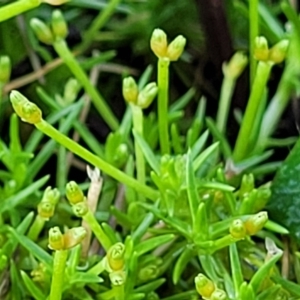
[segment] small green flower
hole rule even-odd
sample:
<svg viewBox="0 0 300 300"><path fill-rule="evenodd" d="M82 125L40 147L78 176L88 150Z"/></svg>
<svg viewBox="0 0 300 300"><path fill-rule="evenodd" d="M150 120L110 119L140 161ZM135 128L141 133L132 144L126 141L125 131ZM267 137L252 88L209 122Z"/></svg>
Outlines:
<svg viewBox="0 0 300 300"><path fill-rule="evenodd" d="M283 62L286 56L289 45L289 41L285 39L286 40L282 40L276 44L270 49L269 54L269 60L275 63L276 64Z"/></svg>
<svg viewBox="0 0 300 300"><path fill-rule="evenodd" d="M78 217L83 217L87 214L89 210L88 205L86 201L82 201L80 202L79 202L73 205L73 210L74 214Z"/></svg>
<svg viewBox="0 0 300 300"><path fill-rule="evenodd" d="M72 228L65 233L64 236L64 249L68 249L72 248L81 243L86 236L87 232L85 228L83 227L74 227L76 228Z"/></svg>
<svg viewBox="0 0 300 300"><path fill-rule="evenodd" d="M106 254L108 264L111 270L116 271L118 271L123 270L125 262L124 260L125 250L125 246L124 244L119 242L111 246L108 251L107 256Z"/></svg>
<svg viewBox="0 0 300 300"><path fill-rule="evenodd" d="M231 78L236 79L239 77L244 70L248 62L247 56L242 52L241 51L237 51L232 57L228 63L224 63L222 68L224 75L225 75Z"/></svg>
<svg viewBox="0 0 300 300"><path fill-rule="evenodd" d="M159 29L155 29L152 34L150 42L150 46L155 55L159 58L161 58L166 57L168 48L167 40L167 36L165 32L163 30Z"/></svg>
<svg viewBox="0 0 300 300"><path fill-rule="evenodd" d="M186 44L186 40L182 35L178 35L168 46L167 51L167 55L166 55L169 59L171 61L177 61L183 52L184 48Z"/></svg>
<svg viewBox="0 0 300 300"><path fill-rule="evenodd" d="M226 295L225 291L224 291L220 289L216 289L212 294L211 293L210 300L225 300L227 299L227 295Z"/></svg>
<svg viewBox="0 0 300 300"><path fill-rule="evenodd" d="M255 41L254 52L254 56L256 60L265 61L267 61L269 58L269 52L268 43L265 37L261 36L260 37L256 37Z"/></svg>
<svg viewBox="0 0 300 300"><path fill-rule="evenodd" d="M55 38L59 38L64 39L66 38L68 34L68 30L66 22L60 10L54 10L52 14L52 18L51 23L53 33L55 37Z"/></svg>
<svg viewBox="0 0 300 300"><path fill-rule="evenodd" d="M53 44L54 40L54 37L52 32L48 26L42 21L40 19L34 18L30 20L30 25L38 39L42 42L49 45Z"/></svg>
<svg viewBox="0 0 300 300"><path fill-rule="evenodd" d="M247 231L247 234L252 235L256 234L259 231L263 228L265 224L268 220L268 216L267 212L260 212L260 213L250 216L245 222L244 224Z"/></svg>
<svg viewBox="0 0 300 300"><path fill-rule="evenodd" d="M66 196L69 202L73 205L78 203L84 201L85 198L83 193L75 181L70 181L66 186Z"/></svg>
<svg viewBox="0 0 300 300"><path fill-rule="evenodd" d="M48 241L49 243L48 247L53 250L63 250L64 248L64 239L63 235L60 230L58 226L51 228L49 231L49 237Z"/></svg>
<svg viewBox="0 0 300 300"><path fill-rule="evenodd" d="M238 219L236 220L235 220L231 223L230 228L229 230L232 237L239 239L241 239L245 237L247 233L246 230L245 226L242 220Z"/></svg>
<svg viewBox="0 0 300 300"><path fill-rule="evenodd" d="M133 77L130 76L123 79L123 83L122 88L123 96L126 101L130 103L136 104L139 91L138 92L138 87Z"/></svg>
<svg viewBox="0 0 300 300"><path fill-rule="evenodd" d="M147 108L152 102L156 96L158 91L158 87L157 87L156 83L152 82L152 83L147 84L144 88L138 95L137 102L136 104L141 108Z"/></svg>
<svg viewBox="0 0 300 300"><path fill-rule="evenodd" d="M216 288L213 282L210 280L204 275L200 273L195 278L195 283L197 292L203 297L206 298L210 297L215 290Z"/></svg>

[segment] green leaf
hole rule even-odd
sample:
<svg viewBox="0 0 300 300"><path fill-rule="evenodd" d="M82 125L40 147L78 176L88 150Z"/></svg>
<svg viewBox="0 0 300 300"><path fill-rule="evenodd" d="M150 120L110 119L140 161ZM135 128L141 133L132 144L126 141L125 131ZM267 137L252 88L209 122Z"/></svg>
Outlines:
<svg viewBox="0 0 300 300"><path fill-rule="evenodd" d="M164 283L165 283L166 279L164 278L160 278L155 280L140 286L135 289L135 292L140 293L148 293L155 290Z"/></svg>
<svg viewBox="0 0 300 300"><path fill-rule="evenodd" d="M272 278L275 282L279 284L285 289L293 295L297 297L300 297L300 285L285 279L279 276L272 276Z"/></svg>
<svg viewBox="0 0 300 300"><path fill-rule="evenodd" d="M287 228L296 239L300 243L300 233L299 229L300 225L300 158L300 139L294 147L276 174L271 189L272 193L268 207L271 219Z"/></svg>

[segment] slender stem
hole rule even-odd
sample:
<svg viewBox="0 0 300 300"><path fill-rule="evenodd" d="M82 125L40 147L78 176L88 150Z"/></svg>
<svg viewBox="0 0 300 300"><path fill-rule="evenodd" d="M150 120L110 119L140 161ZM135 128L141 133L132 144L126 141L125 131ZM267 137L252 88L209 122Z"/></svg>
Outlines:
<svg viewBox="0 0 300 300"><path fill-rule="evenodd" d="M36 241L45 224L45 219L37 215L32 225L31 226L27 235L27 237L33 241Z"/></svg>
<svg viewBox="0 0 300 300"><path fill-rule="evenodd" d="M89 162L90 164L95 166L102 170L105 173L109 175L115 179L129 186L146 197L152 200L156 200L159 196L159 192L139 182L113 166L97 156L93 154L66 136L62 134L52 126L44 120L34 125L40 130L40 131L49 136L53 139L59 143L64 146L75 154Z"/></svg>
<svg viewBox="0 0 300 300"><path fill-rule="evenodd" d="M115 295L114 299L117 300L125 300L125 293L124 286L125 288L124 284L118 286L114 285L113 284L112 288L114 291Z"/></svg>
<svg viewBox="0 0 300 300"><path fill-rule="evenodd" d="M20 0L1 7L0 10L0 22L4 21L20 14L24 12L32 9L39 6L40 5L42 1L40 0Z"/></svg>
<svg viewBox="0 0 300 300"><path fill-rule="evenodd" d="M107 252L111 246L112 244L112 243L103 230L100 224L98 223L93 214L89 209L88 212L82 217L85 222L90 226L90 228L93 232L105 250Z"/></svg>
<svg viewBox="0 0 300 300"><path fill-rule="evenodd" d="M168 99L169 77L169 60L165 58L159 58L158 63L158 113L159 133L160 145L162 154L170 154L170 145L168 129L168 117L167 119L168 111Z"/></svg>
<svg viewBox="0 0 300 300"><path fill-rule="evenodd" d="M233 94L236 82L232 77L224 75L224 78L222 83L220 99L219 104L216 121L216 125L219 131L223 133L226 132L225 130L227 123L229 110L231 101L232 95Z"/></svg>
<svg viewBox="0 0 300 300"><path fill-rule="evenodd" d="M145 182L145 162L144 158L143 153L137 142L135 140L135 152L136 160L137 180L140 182L144 184ZM133 120L133 127L142 137L143 135L143 113L141 108L133 104L131 105Z"/></svg>
<svg viewBox="0 0 300 300"><path fill-rule="evenodd" d="M86 272L88 273L98 275L105 271L106 267L106 259L103 259L100 261L90 269Z"/></svg>
<svg viewBox="0 0 300 300"><path fill-rule="evenodd" d="M260 61L258 65L250 96L245 113L243 120L237 139L233 154L233 158L235 162L241 161L250 151L249 146L250 141L249 141L255 121L256 116L259 108L259 101L260 103L265 88L270 74L273 63L269 62L264 62Z"/></svg>
<svg viewBox="0 0 300 300"><path fill-rule="evenodd" d="M67 172L66 164L67 158L67 152L65 147L61 146L58 147L57 157L56 180L56 184L58 188L60 191L63 190L66 184ZM64 120L64 119L60 121L60 126L63 124L61 124Z"/></svg>
<svg viewBox="0 0 300 300"><path fill-rule="evenodd" d="M258 8L258 0L249 0L249 31L250 53L250 87L254 81L255 76L256 72L257 63L254 57L255 38L259 35L259 26L258 21L259 17Z"/></svg>
<svg viewBox="0 0 300 300"><path fill-rule="evenodd" d="M94 39L97 34L106 23L113 13L114 13L115 9L120 2L120 0L110 0L110 1L107 5L104 10L102 10L94 20L88 29L85 33L83 38L83 42L80 46L80 50L83 51L88 48L91 43L92 43Z"/></svg>
<svg viewBox="0 0 300 300"><path fill-rule="evenodd" d="M54 256L53 269L53 273L50 293L49 300L60 300L62 296L63 287L66 263L68 255L68 251L66 250L56 250Z"/></svg>
<svg viewBox="0 0 300 300"><path fill-rule="evenodd" d="M116 130L119 126L118 121L107 104L102 96L91 83L89 79L69 49L65 41L61 39L54 42L53 46L58 54L69 68L73 74L83 86L87 94L90 96L93 103L100 114L112 130Z"/></svg>

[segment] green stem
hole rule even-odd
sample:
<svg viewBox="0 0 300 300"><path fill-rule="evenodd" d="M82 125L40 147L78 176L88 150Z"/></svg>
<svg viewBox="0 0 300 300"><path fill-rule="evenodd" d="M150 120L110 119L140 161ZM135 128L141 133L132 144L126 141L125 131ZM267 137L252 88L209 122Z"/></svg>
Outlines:
<svg viewBox="0 0 300 300"><path fill-rule="evenodd" d="M214 241L213 245L210 250L211 252L212 253L228 246L234 243L241 239L238 239L233 237L229 234L221 238Z"/></svg>
<svg viewBox="0 0 300 300"><path fill-rule="evenodd" d="M36 241L45 224L45 219L37 215L32 225L31 226L27 235L27 237L33 241Z"/></svg>
<svg viewBox="0 0 300 300"><path fill-rule="evenodd" d="M68 251L66 250L57 250L59 251L55 251L54 257L53 268L53 272L49 300L60 300L62 296L63 287L65 271L67 258L68 256Z"/></svg>
<svg viewBox="0 0 300 300"><path fill-rule="evenodd" d="M259 26L258 21L259 17L258 8L258 0L249 0L249 31L250 55L250 87L254 81L255 76L256 72L257 63L255 59L254 58L255 38L259 35Z"/></svg>
<svg viewBox="0 0 300 300"><path fill-rule="evenodd" d="M273 63L269 62L264 62L260 61L258 65L250 96L245 113L243 120L237 139L233 154L233 158L235 162L241 161L249 152L249 142L250 144L249 138L251 135L259 107L259 102L261 101L263 94L265 88L270 74Z"/></svg>
<svg viewBox="0 0 300 300"><path fill-rule="evenodd" d="M159 196L159 192L139 182L135 179L129 176L123 172L116 168L97 156L93 154L66 136L62 134L52 126L44 120L34 125L39 129L39 130L53 139L77 155L100 169L105 173L117 180L127 185L151 200L156 200Z"/></svg>
<svg viewBox="0 0 300 300"><path fill-rule="evenodd" d="M125 300L125 291L124 286L125 288L124 284L118 286L114 285L112 286L113 292L114 290L115 298L113 299L118 300Z"/></svg>
<svg viewBox="0 0 300 300"><path fill-rule="evenodd" d="M145 183L145 162L144 158L143 153L137 142L135 140L135 148L136 164L137 176L137 180L143 184ZM133 127L137 133L139 133L143 138L143 113L141 108L133 104L131 105L133 120Z"/></svg>
<svg viewBox="0 0 300 300"><path fill-rule="evenodd" d="M65 40L61 39L54 42L53 46L58 54L69 68L73 74L82 85L89 96L90 96L93 103L99 113L109 126L113 130L117 130L119 125L118 121L107 104L102 96L91 83L89 79L77 61L74 57L66 44Z"/></svg>
<svg viewBox="0 0 300 300"><path fill-rule="evenodd" d="M120 2L120 0L111 0L107 5L104 10L102 10L94 20L88 29L85 33L83 38L83 42L80 46L80 51L82 52L89 47L89 46L93 41L95 37L115 11L115 9Z"/></svg>
<svg viewBox="0 0 300 300"><path fill-rule="evenodd" d="M222 133L226 132L225 130L227 123L229 110L231 101L232 95L234 91L236 80L229 76L224 75L224 78L222 83L220 99L219 104L216 121L216 125L219 131Z"/></svg>
<svg viewBox="0 0 300 300"><path fill-rule="evenodd" d="M82 217L86 222L87 222L90 228L93 232L98 240L101 244L105 250L107 252L111 246L112 244L112 243L105 233L100 225L95 218L95 217L90 210Z"/></svg>
<svg viewBox="0 0 300 300"><path fill-rule="evenodd" d="M0 22L4 21L20 14L27 11L39 6L40 5L42 1L40 0L19 0L7 5L1 7L0 10Z"/></svg>
<svg viewBox="0 0 300 300"><path fill-rule="evenodd" d="M169 63L170 63L169 59L163 58L159 58L158 63L158 115L159 135L161 151L162 154L170 154L170 145L168 129L168 99L169 77Z"/></svg>
<svg viewBox="0 0 300 300"><path fill-rule="evenodd" d="M88 273L98 275L105 271L106 269L106 262L105 264L106 259L103 259L95 265L90 269L86 272Z"/></svg>

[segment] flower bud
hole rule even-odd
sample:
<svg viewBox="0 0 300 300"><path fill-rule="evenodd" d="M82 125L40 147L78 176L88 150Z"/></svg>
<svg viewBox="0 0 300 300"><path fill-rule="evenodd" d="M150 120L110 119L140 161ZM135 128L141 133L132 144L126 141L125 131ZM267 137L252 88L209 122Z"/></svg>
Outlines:
<svg viewBox="0 0 300 300"><path fill-rule="evenodd" d="M48 240L49 244L48 247L53 250L64 250L64 237L59 228L60 227L56 227L58 226L51 228L49 231L49 236Z"/></svg>
<svg viewBox="0 0 300 300"><path fill-rule="evenodd" d="M224 291L220 289L216 289L212 294L211 293L210 300L225 300L227 299L227 295L226 295L225 291Z"/></svg>
<svg viewBox="0 0 300 300"><path fill-rule="evenodd" d="M42 115L41 111L36 104L35 104L31 102L25 97L20 93L17 91L13 90L10 95L10 99L13 107L18 116L25 122L27 122L31 124L35 124L42 121Z"/></svg>
<svg viewBox="0 0 300 300"><path fill-rule="evenodd" d="M83 227L75 227L77 228L72 228L65 233L64 236L64 249L69 249L74 247L82 242L82 241L85 237L87 233L86 229Z"/></svg>
<svg viewBox="0 0 300 300"><path fill-rule="evenodd" d="M42 2L52 5L57 6L55 5L60 5L68 2L71 0L42 0Z"/></svg>
<svg viewBox="0 0 300 300"><path fill-rule="evenodd" d="M59 10L54 10L52 14L52 18L51 23L53 33L55 37L55 38L59 38L64 39L66 38L68 34L68 30L66 22L61 11Z"/></svg>
<svg viewBox="0 0 300 300"><path fill-rule="evenodd" d="M155 55L159 58L166 57L168 48L167 41L167 37L164 31L160 29L155 29L152 34L150 41L150 46Z"/></svg>
<svg viewBox="0 0 300 300"><path fill-rule="evenodd" d="M34 18L30 20L30 25L38 39L43 43L51 45L54 41L54 37L52 32L48 26L43 22L40 20L36 18Z"/></svg>
<svg viewBox="0 0 300 300"><path fill-rule="evenodd" d="M126 273L123 271L117 271L109 273L109 277L112 284L113 285L117 286L124 285L126 281Z"/></svg>
<svg viewBox="0 0 300 300"><path fill-rule="evenodd" d="M183 52L186 43L186 39L181 35L179 35L168 45L167 50L167 57L168 57L170 61L177 61Z"/></svg>
<svg viewBox="0 0 300 300"><path fill-rule="evenodd" d="M111 246L108 251L106 256L108 264L111 269L111 270L116 271L123 270L125 262L124 260L125 250L125 246L124 244L119 242Z"/></svg>
<svg viewBox="0 0 300 300"><path fill-rule="evenodd" d="M152 83L147 84L142 91L138 94L137 105L141 108L147 108L152 102L156 96L158 91L158 87L157 87L156 83L152 82Z"/></svg>
<svg viewBox="0 0 300 300"><path fill-rule="evenodd" d="M254 178L253 174L244 174L242 178L241 187L240 185L239 193L239 197L242 198L248 195L254 188Z"/></svg>
<svg viewBox="0 0 300 300"><path fill-rule="evenodd" d="M197 292L204 298L206 297L206 298L210 297L216 288L215 287L214 283L210 280L204 275L200 273L195 278L195 283Z"/></svg>
<svg viewBox="0 0 300 300"><path fill-rule="evenodd" d="M1 83L5 83L9 80L11 72L11 62L9 57L7 56L0 56L0 81Z"/></svg>
<svg viewBox="0 0 300 300"><path fill-rule="evenodd" d="M136 83L133 77L127 77L123 79L122 91L124 99L128 102L130 103L134 103L134 105L137 101L138 93L139 93L137 84Z"/></svg>
<svg viewBox="0 0 300 300"><path fill-rule="evenodd" d="M49 202L55 205L58 203L60 197L60 193L58 189L56 188L52 189L49 185L49 187L47 187L44 193L43 197L42 202Z"/></svg>
<svg viewBox="0 0 300 300"><path fill-rule="evenodd" d="M269 60L275 63L276 64L280 63L285 59L289 44L289 41L287 40L282 40L276 44L270 49L269 54Z"/></svg>
<svg viewBox="0 0 300 300"><path fill-rule="evenodd" d="M83 193L81 189L79 187L75 181L70 181L66 186L66 196L69 202L73 205L80 202L84 201L85 198Z"/></svg>
<svg viewBox="0 0 300 300"><path fill-rule="evenodd" d="M33 281L35 282L44 283L46 279L47 268L46 267L44 264L40 263L35 269L31 271L30 275L31 275Z"/></svg>
<svg viewBox="0 0 300 300"><path fill-rule="evenodd" d="M73 210L74 214L78 217L83 217L87 214L89 210L88 205L86 201L81 201L83 202L79 202L73 205Z"/></svg>
<svg viewBox="0 0 300 300"><path fill-rule="evenodd" d="M239 239L243 239L246 235L246 229L242 220L238 219L232 222L229 230L232 237Z"/></svg>
<svg viewBox="0 0 300 300"><path fill-rule="evenodd" d="M234 54L228 63L224 63L222 68L223 70L223 74L228 77L230 78L237 79L241 74L244 70L248 62L247 56L242 52L240 51Z"/></svg>
<svg viewBox="0 0 300 300"><path fill-rule="evenodd" d="M145 267L141 268L138 274L138 279L142 281L149 281L155 279L159 274L159 268L156 264L152 264Z"/></svg>
<svg viewBox="0 0 300 300"><path fill-rule="evenodd" d="M38 213L40 217L46 220L49 220L53 215L55 210L55 206L51 203L49 202L41 201L38 205Z"/></svg>
<svg viewBox="0 0 300 300"><path fill-rule="evenodd" d="M265 61L267 61L269 58L269 52L268 43L265 37L261 36L260 37L256 37L255 41L254 52L254 56L256 60Z"/></svg>
<svg viewBox="0 0 300 300"><path fill-rule="evenodd" d="M267 212L260 212L260 213L253 215L246 220L244 224L248 235L253 235L255 234L263 228L265 224L268 220L268 216Z"/></svg>
<svg viewBox="0 0 300 300"><path fill-rule="evenodd" d="M79 91L80 91L81 87L81 85L78 81L78 80L74 78L70 78L67 82L65 86L63 98L66 106L66 104L68 104L72 103L75 101Z"/></svg>

